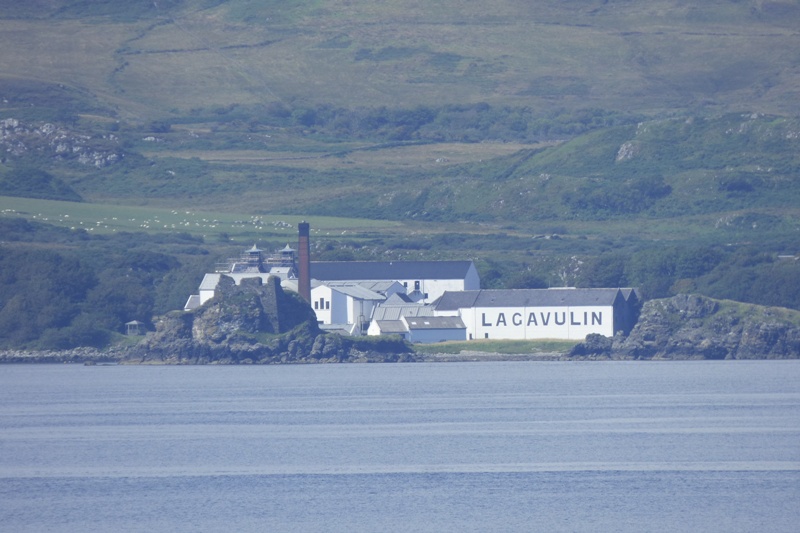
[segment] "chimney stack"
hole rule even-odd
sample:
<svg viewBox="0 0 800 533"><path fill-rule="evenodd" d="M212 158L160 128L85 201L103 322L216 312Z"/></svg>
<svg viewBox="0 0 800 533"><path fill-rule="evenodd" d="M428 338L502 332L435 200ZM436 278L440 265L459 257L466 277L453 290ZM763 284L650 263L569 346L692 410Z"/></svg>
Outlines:
<svg viewBox="0 0 800 533"><path fill-rule="evenodd" d="M310 266L309 222L301 221L298 226L299 230L298 261L299 259L298 272L298 291L301 297L310 303L311 299Z"/></svg>

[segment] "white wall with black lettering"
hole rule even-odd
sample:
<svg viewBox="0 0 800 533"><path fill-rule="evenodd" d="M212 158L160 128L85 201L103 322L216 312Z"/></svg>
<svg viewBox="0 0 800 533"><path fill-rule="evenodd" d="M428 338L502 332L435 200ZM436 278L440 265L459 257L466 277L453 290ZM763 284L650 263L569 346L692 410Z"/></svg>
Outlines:
<svg viewBox="0 0 800 533"><path fill-rule="evenodd" d="M461 309L461 317L467 328L467 339L481 339L485 338L517 340L546 339L582 340L589 334L595 333L611 337L614 333L614 306L567 306L565 307L478 307Z"/></svg>

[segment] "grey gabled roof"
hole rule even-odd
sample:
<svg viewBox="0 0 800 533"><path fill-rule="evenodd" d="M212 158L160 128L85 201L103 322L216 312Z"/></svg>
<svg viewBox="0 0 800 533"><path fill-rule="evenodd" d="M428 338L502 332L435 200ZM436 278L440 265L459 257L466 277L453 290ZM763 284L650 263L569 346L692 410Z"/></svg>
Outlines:
<svg viewBox="0 0 800 533"><path fill-rule="evenodd" d="M199 287L200 290L215 290L221 278L221 274L217 273L206 273Z"/></svg>
<svg viewBox="0 0 800 533"><path fill-rule="evenodd" d="M432 316L430 317L405 317L405 321L408 325L409 330L438 329L466 329L465 325L460 317L451 316L437 317Z"/></svg>
<svg viewBox="0 0 800 533"><path fill-rule="evenodd" d="M384 280L433 279L464 279L473 265L472 261L394 261L384 262L346 261L341 262L311 262L311 277L320 280Z"/></svg>
<svg viewBox="0 0 800 533"><path fill-rule="evenodd" d="M620 290L622 294L626 301L638 301L640 298L637 289L633 288L621 288Z"/></svg>
<svg viewBox="0 0 800 533"><path fill-rule="evenodd" d="M200 295L190 295L184 307L184 310L191 310L195 309L201 305L200 300Z"/></svg>
<svg viewBox="0 0 800 533"><path fill-rule="evenodd" d="M382 305L404 305L414 303L408 296L407 294L400 292L390 295Z"/></svg>
<svg viewBox="0 0 800 533"><path fill-rule="evenodd" d="M364 288L376 293L382 294L390 290L393 285L397 284L397 287L402 290L402 286L393 280L326 280L323 284L331 288L337 288L341 286L351 286L356 285Z"/></svg>
<svg viewBox="0 0 800 533"><path fill-rule="evenodd" d="M436 311L448 311L473 307L521 307L578 306L611 306L621 294L620 289L616 288L584 289L566 288L555 289L519 289L497 290L462 291L445 292L436 305Z"/></svg>
<svg viewBox="0 0 800 533"><path fill-rule="evenodd" d="M380 330L381 334L407 333L408 331L404 323L400 320L378 320L377 323Z"/></svg>
<svg viewBox="0 0 800 533"><path fill-rule="evenodd" d="M437 311L454 311L460 309L473 307L477 299L482 291L478 290L472 291L445 291L443 295L435 302L434 306Z"/></svg>
<svg viewBox="0 0 800 533"><path fill-rule="evenodd" d="M360 300L364 300L381 301L385 300L385 296L375 292L355 283L341 283L328 286L331 288L331 289Z"/></svg>
<svg viewBox="0 0 800 533"><path fill-rule="evenodd" d="M320 329L328 333L337 333L341 335L349 336L353 334L353 324L319 324Z"/></svg>
<svg viewBox="0 0 800 533"><path fill-rule="evenodd" d="M433 316L433 307L418 304L394 305L386 305L385 302L375 308L373 312L373 320L399 320L404 316L410 317L429 316Z"/></svg>

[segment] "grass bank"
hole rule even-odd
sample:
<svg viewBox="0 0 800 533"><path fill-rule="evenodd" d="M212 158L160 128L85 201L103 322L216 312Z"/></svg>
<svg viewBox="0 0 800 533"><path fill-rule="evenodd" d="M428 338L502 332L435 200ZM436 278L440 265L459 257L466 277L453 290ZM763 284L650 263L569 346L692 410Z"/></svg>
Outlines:
<svg viewBox="0 0 800 533"><path fill-rule="evenodd" d="M574 341L552 340L526 340L522 341L510 340L488 340L458 341L429 344L420 344L414 345L415 353L422 355L445 355L476 356L482 354L508 356L512 355L527 356L549 356L565 354L578 343Z"/></svg>

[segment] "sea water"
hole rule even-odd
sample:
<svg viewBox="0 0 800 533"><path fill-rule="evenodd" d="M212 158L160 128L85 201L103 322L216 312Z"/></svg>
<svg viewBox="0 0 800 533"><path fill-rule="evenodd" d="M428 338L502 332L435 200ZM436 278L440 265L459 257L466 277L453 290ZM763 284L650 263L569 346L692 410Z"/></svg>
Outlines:
<svg viewBox="0 0 800 533"><path fill-rule="evenodd" d="M795 532L800 525L800 361L718 361L710 362L515 362L253 366L130 366L0 365L0 530L10 532L207 531L400 532L485 531L644 532L648 531Z"/></svg>

